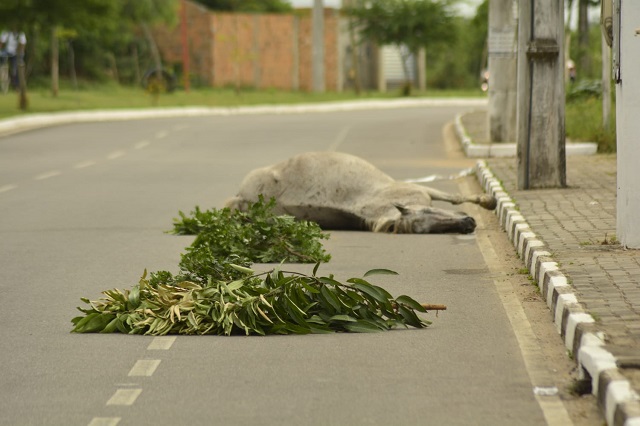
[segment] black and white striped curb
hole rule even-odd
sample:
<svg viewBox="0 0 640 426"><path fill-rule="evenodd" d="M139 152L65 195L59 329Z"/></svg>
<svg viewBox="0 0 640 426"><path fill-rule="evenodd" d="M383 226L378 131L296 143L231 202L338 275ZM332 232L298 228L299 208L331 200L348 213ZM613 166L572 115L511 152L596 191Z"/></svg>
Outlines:
<svg viewBox="0 0 640 426"><path fill-rule="evenodd" d="M492 194L498 202L495 212L501 226L505 231L534 279L552 315L555 324L567 349L577 362L583 379L591 378L593 392L609 426L640 426L640 397L632 388L630 383L618 370L616 359L605 347L604 333L596 331L594 318L583 309L566 277L561 271L557 262L553 259L549 248L533 231L522 214L517 209L515 203L489 168L484 160L476 163L476 174L481 185L487 193Z"/></svg>

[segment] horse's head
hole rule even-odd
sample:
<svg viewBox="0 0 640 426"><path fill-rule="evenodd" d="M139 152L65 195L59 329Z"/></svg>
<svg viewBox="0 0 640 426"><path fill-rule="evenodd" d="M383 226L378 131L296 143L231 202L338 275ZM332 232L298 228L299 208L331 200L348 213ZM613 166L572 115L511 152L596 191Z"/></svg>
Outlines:
<svg viewBox="0 0 640 426"><path fill-rule="evenodd" d="M421 205L410 205L406 206L398 204L394 204L395 208L400 212L400 216L396 221L394 225L394 232L399 233L460 233L465 234L472 233L476 227L476 222L472 217L463 212L457 212Z"/></svg>

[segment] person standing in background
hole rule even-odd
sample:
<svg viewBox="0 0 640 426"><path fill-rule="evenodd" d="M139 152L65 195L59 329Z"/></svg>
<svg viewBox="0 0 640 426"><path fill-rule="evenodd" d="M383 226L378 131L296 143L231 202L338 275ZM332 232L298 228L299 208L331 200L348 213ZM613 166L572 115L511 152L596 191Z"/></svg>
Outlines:
<svg viewBox="0 0 640 426"><path fill-rule="evenodd" d="M24 54L27 41L24 32L19 32L17 27L14 23L9 31L3 31L0 35L0 51L7 55L9 62L9 70L12 87L18 89L19 87L18 65L24 58Z"/></svg>

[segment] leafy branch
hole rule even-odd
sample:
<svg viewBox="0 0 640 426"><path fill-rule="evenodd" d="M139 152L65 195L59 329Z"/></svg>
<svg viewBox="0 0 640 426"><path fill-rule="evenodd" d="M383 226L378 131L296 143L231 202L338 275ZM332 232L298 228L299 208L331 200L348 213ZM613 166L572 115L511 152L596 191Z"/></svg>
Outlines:
<svg viewBox="0 0 640 426"><path fill-rule="evenodd" d="M319 241L327 237L315 223L296 221L293 217L273 215L274 199L267 203L261 198L246 213L227 209L202 211L197 207L190 217L180 212L181 219L174 222L174 234L198 234L193 243L182 256L177 275L163 270L148 275L146 270L137 285L128 290L114 289L102 292L104 297L96 301L80 299L90 307L78 309L84 314L73 319L73 332L84 333L94 332L156 335L175 334L216 334L220 335L243 334L293 334L347 332L374 332L387 330L400 326L422 328L431 324L417 315L431 309L447 309L439 305L422 305L405 295L395 298L381 287L372 284L364 278L379 274L398 274L386 269L373 269L360 278L350 278L343 284L332 276L316 276L321 262L330 260ZM254 262L316 262L312 275L283 271L278 268L256 274L250 265Z"/></svg>
<svg viewBox="0 0 640 426"><path fill-rule="evenodd" d="M148 280L146 270L138 285L129 290L120 291L116 289L103 292L104 298L97 301L82 300L90 306L86 309L77 308L86 315L73 318L74 332L85 333L90 332L158 335L173 334L248 334L298 334L344 332L379 332L400 326L422 328L428 326L430 322L420 318L416 312L427 312L426 308L405 294L394 299L386 290L365 280L369 276L379 274L397 274L391 270L378 269L367 272L362 278L349 278L346 283L339 282L332 276L316 276L317 263L312 275L282 271L277 268L260 274L247 267L228 263L227 267L237 272L241 276L224 280L213 279L190 281L178 281L169 273L153 274Z"/></svg>
<svg viewBox="0 0 640 426"><path fill-rule="evenodd" d="M197 256L197 252L205 246L215 258L226 258L233 255L246 259L251 262L269 263L273 262L304 263L327 262L331 259L325 251L320 241L329 237L327 233L323 233L318 225L313 222L295 220L292 216L274 214L275 199L266 202L261 195L259 201L251 205L246 212L226 209L201 210L197 205L189 216L180 211L179 218L174 219L172 233L183 235L198 235L184 256Z"/></svg>

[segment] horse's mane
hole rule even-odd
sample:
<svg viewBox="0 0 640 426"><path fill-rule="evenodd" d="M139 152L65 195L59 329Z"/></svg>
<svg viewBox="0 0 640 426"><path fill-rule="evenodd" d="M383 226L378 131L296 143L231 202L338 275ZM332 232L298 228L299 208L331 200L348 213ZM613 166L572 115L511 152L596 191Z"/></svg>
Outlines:
<svg viewBox="0 0 640 426"><path fill-rule="evenodd" d="M412 225L410 221L404 219L402 215L401 215L396 218L392 218L387 216L367 221L367 227L374 232L382 232L389 233L387 232L400 233L413 233Z"/></svg>

